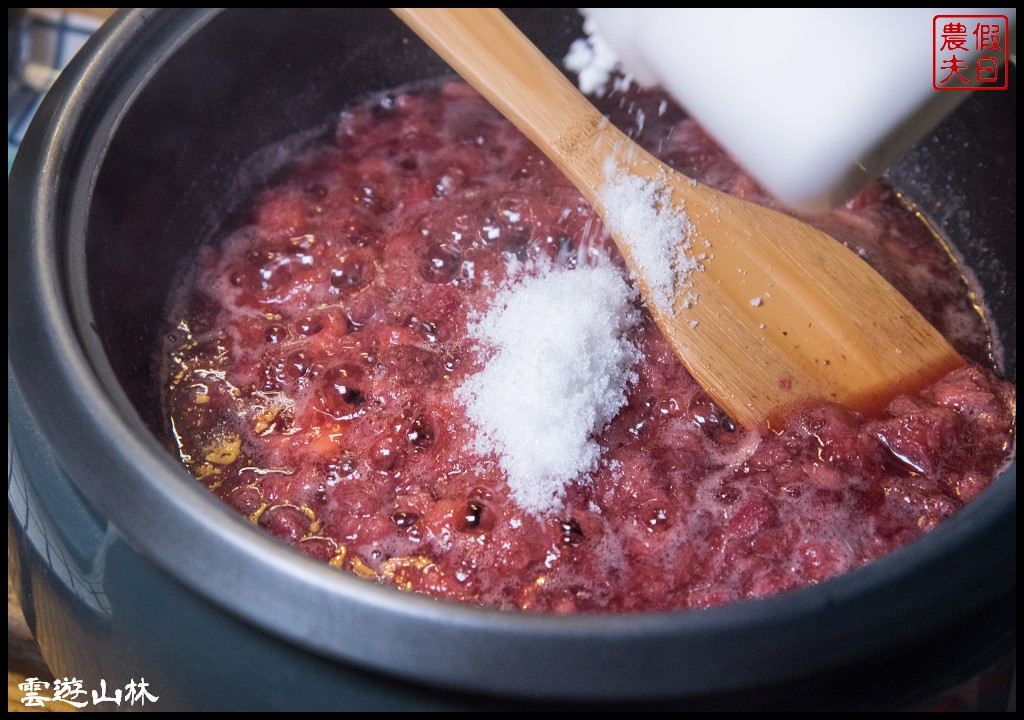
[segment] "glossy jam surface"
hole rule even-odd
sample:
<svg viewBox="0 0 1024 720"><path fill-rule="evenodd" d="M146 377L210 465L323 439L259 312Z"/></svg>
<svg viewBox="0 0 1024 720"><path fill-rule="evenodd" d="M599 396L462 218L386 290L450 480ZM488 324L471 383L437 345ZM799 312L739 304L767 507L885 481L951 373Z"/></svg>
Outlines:
<svg viewBox="0 0 1024 720"><path fill-rule="evenodd" d="M780 592L840 574L921 535L981 492L1012 453L1015 389L976 364L957 371L921 394L896 398L880 417L866 419L832 406L794 415L778 433L738 429L691 379L644 310L633 341L642 353L625 406L597 438L602 451L599 468L568 485L564 506L538 517L515 505L496 459L474 451L474 430L454 391L487 361L466 330L509 278L538 257L560 269L618 259L596 216L563 177L481 99L458 83L415 92L389 95L343 113L330 141L300 154L273 186L252 198L234 229L202 250L174 308L166 362L166 407L173 441L190 471L229 506L302 552L362 577L415 592L498 607L558 612L605 612L700 607ZM989 337L956 267L928 229L883 186L873 186L818 224L863 255L915 303L966 356L985 362ZM621 103L646 112L645 135L659 139L654 149L686 173L745 197L767 200L693 124L655 98L635 97Z"/></svg>

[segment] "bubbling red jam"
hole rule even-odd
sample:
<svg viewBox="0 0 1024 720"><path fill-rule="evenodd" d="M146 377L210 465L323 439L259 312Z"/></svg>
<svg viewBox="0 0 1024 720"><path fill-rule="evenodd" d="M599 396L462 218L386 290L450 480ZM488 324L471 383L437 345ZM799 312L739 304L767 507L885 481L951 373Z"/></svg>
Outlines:
<svg viewBox="0 0 1024 720"><path fill-rule="evenodd" d="M738 428L692 380L643 308L631 340L640 353L624 406L596 439L602 453L597 468L569 482L560 506L538 515L516 505L497 459L481 452L455 390L487 361L468 330L512 274L539 262L559 269L619 260L596 215L540 153L471 90L456 82L385 96L342 113L330 142L300 153L272 186L252 198L229 233L202 248L175 305L166 364L166 410L178 452L194 476L233 509L303 553L364 578L413 592L502 608L560 612L648 611L713 605L786 591L840 574L920 536L983 491L1013 451L1015 388L976 363L960 369L918 395L897 397L879 417L867 418L832 405L798 413L773 433ZM816 223L861 254L904 292L966 356L985 362L990 340L965 283L945 248L890 190L878 184ZM691 122L650 94L621 100L624 109L645 108L645 130L661 157L690 175L743 197L770 202Z"/></svg>

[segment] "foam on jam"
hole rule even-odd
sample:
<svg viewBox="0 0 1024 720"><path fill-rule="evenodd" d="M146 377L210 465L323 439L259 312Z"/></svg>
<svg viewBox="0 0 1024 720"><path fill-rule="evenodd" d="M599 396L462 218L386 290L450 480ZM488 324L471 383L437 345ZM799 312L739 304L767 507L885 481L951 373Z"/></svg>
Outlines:
<svg viewBox="0 0 1024 720"><path fill-rule="evenodd" d="M592 429L596 456L544 512L530 512L517 503L501 453L478 443L479 428L458 390L480 375L491 356L471 330L524 268L544 266L560 273L622 265L595 214L541 154L466 86L452 83L386 96L343 113L331 141L302 153L272 187L253 197L228 233L202 248L175 306L166 364L166 406L172 440L190 472L232 508L302 552L370 580L437 597L508 608L561 612L605 612L700 607L780 592L842 573L919 536L981 492L1012 454L1015 389L978 365L962 368L919 395L896 398L879 418L866 418L829 405L796 415L775 432L745 432L724 415L683 368L638 300L631 299L629 343L638 352L617 413ZM985 361L989 337L957 269L927 228L884 186L874 186L817 224L871 261L966 355ZM622 110L643 111L654 151L687 174L745 197L766 201L762 192L660 95L616 96ZM530 393L547 367L524 365L517 380Z"/></svg>

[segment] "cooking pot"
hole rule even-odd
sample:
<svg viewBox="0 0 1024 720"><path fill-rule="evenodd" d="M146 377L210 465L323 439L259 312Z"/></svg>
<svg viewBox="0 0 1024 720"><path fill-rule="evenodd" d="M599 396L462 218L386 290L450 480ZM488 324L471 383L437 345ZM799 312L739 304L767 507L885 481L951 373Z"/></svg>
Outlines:
<svg viewBox="0 0 1024 720"><path fill-rule="evenodd" d="M264 147L319 125L360 95L445 72L444 66L384 10L177 10L124 10L100 30L48 94L18 154L9 183L9 570L45 658L58 678L77 678L88 689L121 687L145 677L153 709L282 709L572 707L681 708L918 707L1013 656L1015 649L1015 464L967 508L915 542L851 573L805 589L701 611L569 617L494 611L410 595L338 572L297 554L235 515L189 476L166 444L154 367L167 298L180 265L228 212L231 200L263 179L251 157ZM978 276L1006 351L1006 375L1015 377L1015 89L978 93L891 173L893 181L950 237ZM545 52L559 58L579 31L578 18L566 9L509 11Z"/></svg>

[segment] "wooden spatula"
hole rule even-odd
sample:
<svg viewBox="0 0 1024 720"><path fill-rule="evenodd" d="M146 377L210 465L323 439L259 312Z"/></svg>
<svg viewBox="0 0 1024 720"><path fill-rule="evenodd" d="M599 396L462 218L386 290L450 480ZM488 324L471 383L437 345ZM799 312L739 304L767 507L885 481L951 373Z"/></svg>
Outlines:
<svg viewBox="0 0 1024 720"><path fill-rule="evenodd" d="M823 232L790 217L707 188L664 165L610 124L498 9L447 9L406 8L393 11L527 136L564 172L613 228L617 210L606 205L607 191L626 175L643 178L659 214L685 216L692 228L679 240L691 269L672 273L667 301L651 302L665 293L665 283L651 280L665 268L643 267L632 230L612 234L656 321L694 378L735 420L750 428L779 420L787 410L809 402L832 401L861 412L876 410L897 394L922 389L965 361L892 286L847 248Z"/></svg>

